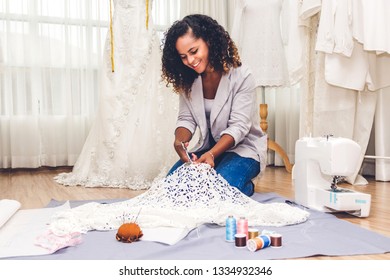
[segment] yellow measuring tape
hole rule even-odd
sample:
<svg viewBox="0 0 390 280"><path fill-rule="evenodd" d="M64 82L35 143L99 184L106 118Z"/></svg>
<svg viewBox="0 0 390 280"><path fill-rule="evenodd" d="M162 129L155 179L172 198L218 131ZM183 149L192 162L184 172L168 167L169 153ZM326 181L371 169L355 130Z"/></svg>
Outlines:
<svg viewBox="0 0 390 280"><path fill-rule="evenodd" d="M146 0L146 29L148 29L149 15L149 0Z"/></svg>
<svg viewBox="0 0 390 280"><path fill-rule="evenodd" d="M111 65L112 71L113 73L115 69L114 60L114 38L113 34L112 13L112 0L108 0L110 1L110 38L111 56Z"/></svg>

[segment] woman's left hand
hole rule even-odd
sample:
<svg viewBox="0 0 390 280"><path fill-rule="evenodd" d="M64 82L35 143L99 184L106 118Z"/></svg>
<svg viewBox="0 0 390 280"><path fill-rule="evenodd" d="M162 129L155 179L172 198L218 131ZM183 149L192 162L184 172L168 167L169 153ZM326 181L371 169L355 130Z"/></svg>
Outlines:
<svg viewBox="0 0 390 280"><path fill-rule="evenodd" d="M214 160L214 156L209 152L205 152L207 153L202 154L200 158L193 162L198 163L205 163L209 164L213 169L215 165Z"/></svg>

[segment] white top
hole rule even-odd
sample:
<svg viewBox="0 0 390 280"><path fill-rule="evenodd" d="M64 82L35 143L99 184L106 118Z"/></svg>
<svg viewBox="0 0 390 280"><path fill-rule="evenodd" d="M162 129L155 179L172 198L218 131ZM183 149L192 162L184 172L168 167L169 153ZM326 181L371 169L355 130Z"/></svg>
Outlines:
<svg viewBox="0 0 390 280"><path fill-rule="evenodd" d="M206 115L207 127L210 128L210 117L211 111L214 101L214 99L208 99L204 98L205 113Z"/></svg>
<svg viewBox="0 0 390 280"><path fill-rule="evenodd" d="M353 46L353 38L361 43L365 51L375 51L379 54L385 52L390 53L390 29L386 27L390 26L390 17L387 15L390 10L390 1L386 0L378 0L374 1L368 0L353 0L344 1L330 0L328 1L322 1L321 13L316 44L316 50L328 53L339 53L349 57L352 55Z"/></svg>
<svg viewBox="0 0 390 280"><path fill-rule="evenodd" d="M353 37L364 45L364 49L370 51L376 51L379 53L385 52L390 53L390 18L389 14L390 8L390 1L386 0L356 0L352 2L353 4Z"/></svg>

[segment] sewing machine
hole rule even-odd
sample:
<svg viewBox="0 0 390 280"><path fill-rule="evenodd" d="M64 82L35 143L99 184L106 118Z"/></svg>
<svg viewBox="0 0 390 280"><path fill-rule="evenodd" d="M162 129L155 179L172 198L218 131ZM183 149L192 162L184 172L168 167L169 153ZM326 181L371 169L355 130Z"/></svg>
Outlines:
<svg viewBox="0 0 390 280"><path fill-rule="evenodd" d="M350 139L333 137L328 136L315 138L307 137L297 140L295 148L295 162L292 172L293 183L295 190L295 202L304 206L326 212L347 212L355 216L362 217L366 217L369 215L371 200L371 195L343 188L338 188L337 183L345 177L352 175L358 167L359 160L361 149L357 143Z"/></svg>

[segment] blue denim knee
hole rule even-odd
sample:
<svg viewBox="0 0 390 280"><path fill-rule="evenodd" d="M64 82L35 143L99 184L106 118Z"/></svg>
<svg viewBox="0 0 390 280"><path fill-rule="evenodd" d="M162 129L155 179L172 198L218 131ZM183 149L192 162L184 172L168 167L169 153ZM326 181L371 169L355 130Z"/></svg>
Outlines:
<svg viewBox="0 0 390 280"><path fill-rule="evenodd" d="M226 153L224 157L222 158L220 163L216 166L216 170L222 177L228 181L230 185L237 188L242 192L248 196L253 195L254 191L254 185L252 179L256 177L260 172L260 163L257 161L251 158L242 157L235 153Z"/></svg>

